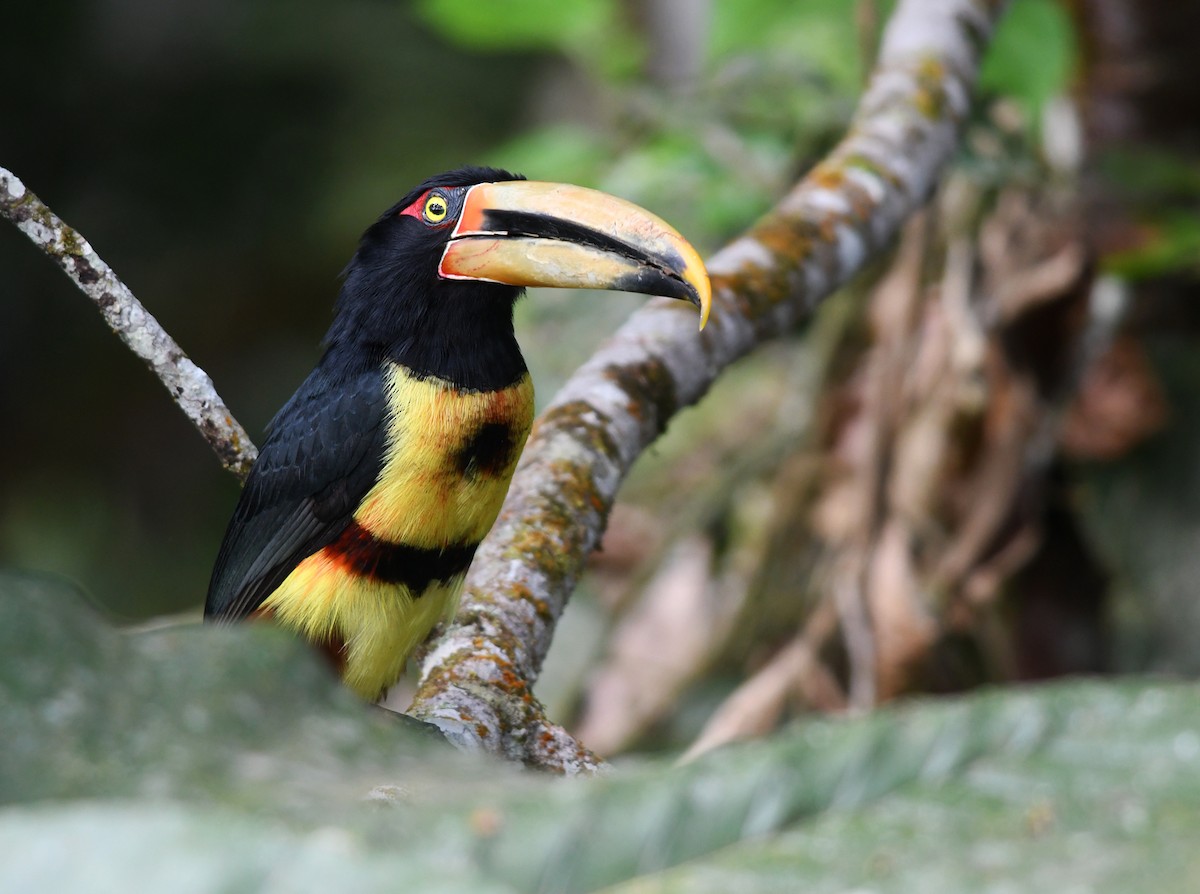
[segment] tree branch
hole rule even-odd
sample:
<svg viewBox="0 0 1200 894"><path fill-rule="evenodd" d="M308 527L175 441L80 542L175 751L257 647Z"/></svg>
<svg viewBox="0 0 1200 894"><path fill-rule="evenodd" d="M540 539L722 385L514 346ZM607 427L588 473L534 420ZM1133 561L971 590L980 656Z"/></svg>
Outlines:
<svg viewBox="0 0 1200 894"><path fill-rule="evenodd" d="M847 137L766 216L710 260L715 306L709 328L697 336L694 313L674 302L656 300L637 312L566 384L537 421L498 522L476 556L458 617L424 660L421 684L410 713L438 725L458 743L569 774L594 770L600 762L569 735L546 720L530 689L548 649L553 629L601 533L618 488L635 459L660 435L676 411L699 400L723 369L767 339L783 334L810 316L816 305L889 245L902 222L925 201L954 150L982 53L1004 5L1003 0L901 0L888 24L874 72Z"/></svg>
<svg viewBox="0 0 1200 894"><path fill-rule="evenodd" d="M257 455L255 446L218 395L209 376L195 365L79 233L60 219L12 173L0 167L0 214L9 219L61 268L82 291L95 302L109 327L159 377L173 398L217 454L224 467L244 480Z"/></svg>

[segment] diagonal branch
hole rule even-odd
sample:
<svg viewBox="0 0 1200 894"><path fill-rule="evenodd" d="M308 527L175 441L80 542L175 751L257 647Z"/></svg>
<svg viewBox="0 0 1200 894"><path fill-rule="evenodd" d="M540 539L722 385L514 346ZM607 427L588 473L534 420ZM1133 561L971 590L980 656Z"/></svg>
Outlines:
<svg viewBox="0 0 1200 894"><path fill-rule="evenodd" d="M711 325L698 337L693 315L669 301L653 302L637 312L566 384L538 420L498 522L476 556L458 618L426 658L412 714L436 724L459 743L570 774L596 768L597 758L546 719L530 691L548 649L553 629L589 555L598 543L617 490L636 458L659 436L676 411L699 400L724 368L763 342L808 319L816 305L890 245L901 223L926 200L954 151L983 49L1005 4L1002 0L900 0L884 34L877 65L847 137L766 216L708 262L715 290Z"/></svg>
<svg viewBox="0 0 1200 894"><path fill-rule="evenodd" d="M108 325L155 373L228 470L244 479L258 454L252 442L220 398L207 374L195 365L81 235L64 222L13 174L0 166L0 214L10 220L61 267L74 283L95 302Z"/></svg>

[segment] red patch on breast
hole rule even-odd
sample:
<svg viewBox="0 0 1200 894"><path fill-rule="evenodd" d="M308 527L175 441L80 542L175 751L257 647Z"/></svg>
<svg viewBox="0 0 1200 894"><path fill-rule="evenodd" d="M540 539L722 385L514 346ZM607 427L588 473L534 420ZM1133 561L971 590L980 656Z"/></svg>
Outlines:
<svg viewBox="0 0 1200 894"><path fill-rule="evenodd" d="M382 546L380 541L356 521L351 520L338 539L324 549L325 554L338 565L358 576L371 576L379 560Z"/></svg>

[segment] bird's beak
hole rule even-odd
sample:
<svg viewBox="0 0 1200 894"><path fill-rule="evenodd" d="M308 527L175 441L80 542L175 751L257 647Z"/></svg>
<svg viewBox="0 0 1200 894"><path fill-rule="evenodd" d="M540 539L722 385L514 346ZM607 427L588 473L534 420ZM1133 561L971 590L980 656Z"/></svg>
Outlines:
<svg viewBox="0 0 1200 894"><path fill-rule="evenodd" d="M439 265L439 275L450 279L483 280L518 286L540 286L628 291L688 300L699 308L703 329L711 309L711 287L703 262L694 248L667 223L636 205L598 191L570 185L529 181L507 181L473 185L465 196L462 211Z"/></svg>

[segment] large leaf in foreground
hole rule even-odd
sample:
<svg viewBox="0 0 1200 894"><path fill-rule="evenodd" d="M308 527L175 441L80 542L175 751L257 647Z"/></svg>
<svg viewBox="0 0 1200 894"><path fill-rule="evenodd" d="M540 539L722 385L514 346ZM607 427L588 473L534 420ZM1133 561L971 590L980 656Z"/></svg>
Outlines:
<svg viewBox="0 0 1200 894"><path fill-rule="evenodd" d="M853 721L810 721L764 742L728 748L684 768L659 760L621 767L605 778L564 782L451 751L431 736L354 701L304 648L270 629L185 628L135 635L119 633L85 609L76 595L50 583L0 577L0 730L0 890L585 891L612 884L629 891L1061 890L1080 883L1094 890L1188 890L1200 867L1191 844L1200 829L1200 698L1192 685L1149 682L1069 685L910 705Z"/></svg>

